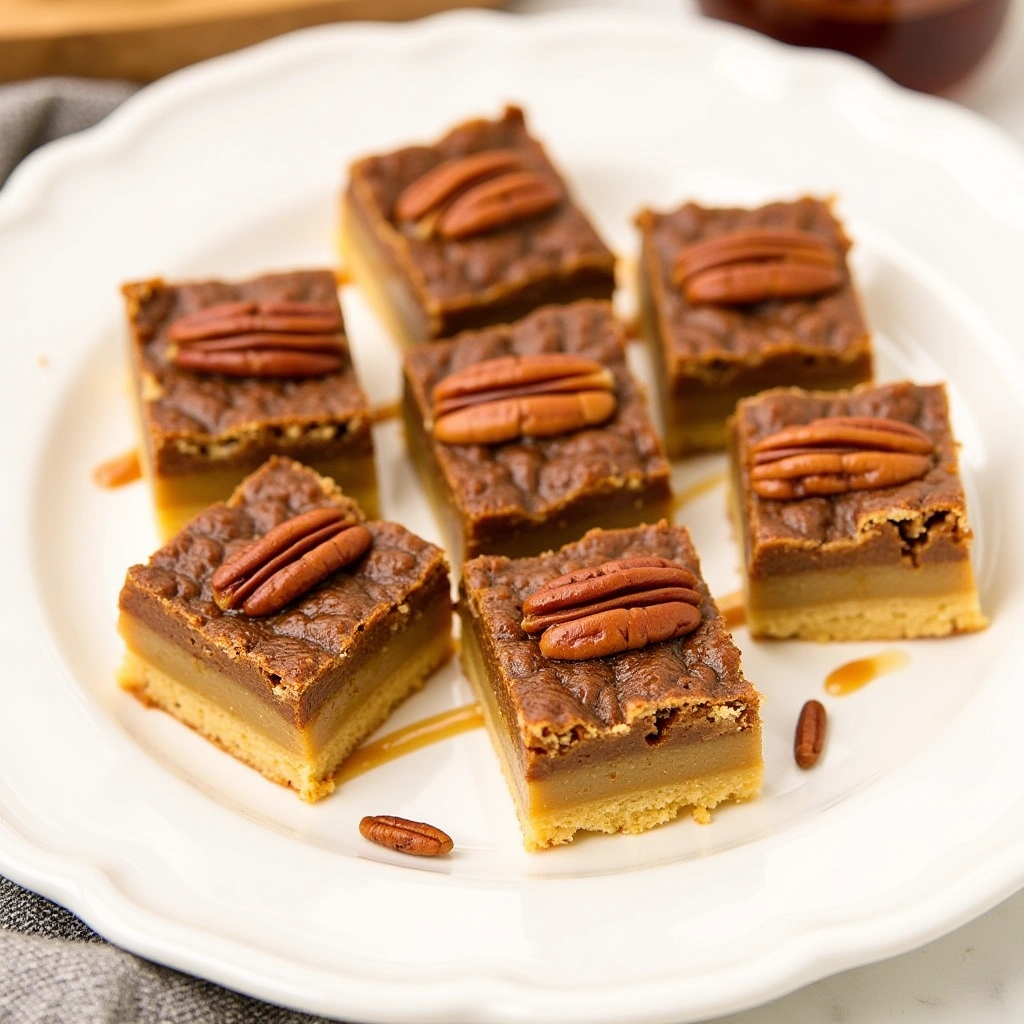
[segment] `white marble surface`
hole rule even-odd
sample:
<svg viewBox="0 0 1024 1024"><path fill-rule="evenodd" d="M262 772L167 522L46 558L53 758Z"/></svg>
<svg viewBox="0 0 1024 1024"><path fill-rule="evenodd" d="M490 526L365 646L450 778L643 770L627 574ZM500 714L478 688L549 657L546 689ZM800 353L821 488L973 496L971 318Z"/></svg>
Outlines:
<svg viewBox="0 0 1024 1024"><path fill-rule="evenodd" d="M718 1019L723 1024L899 1024L1021 1024L1024 1020L1024 895L1022 891L967 925L915 951L879 963L838 974L758 1008ZM951 97L1004 129L1024 148L1024 0L1014 0L1004 33L981 68ZM509 5L510 9L526 13L573 7L627 8L646 16L699 17L691 0L520 0Z"/></svg>

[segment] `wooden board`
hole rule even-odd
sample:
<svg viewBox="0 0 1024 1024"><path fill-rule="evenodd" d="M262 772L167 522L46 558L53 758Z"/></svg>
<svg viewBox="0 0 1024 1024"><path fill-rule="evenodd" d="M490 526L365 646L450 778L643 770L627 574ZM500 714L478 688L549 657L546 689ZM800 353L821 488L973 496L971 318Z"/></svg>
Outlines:
<svg viewBox="0 0 1024 1024"><path fill-rule="evenodd" d="M404 20L455 7L497 7L497 0L249 0L0 0L0 82L46 75L74 75L149 81L180 67L219 54L232 51L294 29L341 20Z"/></svg>

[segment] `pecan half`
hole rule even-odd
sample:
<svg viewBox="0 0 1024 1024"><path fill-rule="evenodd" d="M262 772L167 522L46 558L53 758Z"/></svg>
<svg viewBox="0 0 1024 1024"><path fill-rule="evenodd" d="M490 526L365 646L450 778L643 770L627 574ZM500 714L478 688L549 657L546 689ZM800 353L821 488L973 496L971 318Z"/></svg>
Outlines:
<svg viewBox="0 0 1024 1024"><path fill-rule="evenodd" d="M844 275L837 250L814 232L791 229L770 229L750 228L727 233L687 246L678 254L673 269L673 280L691 303L748 304L766 300L808 297L834 290L842 284Z"/></svg>
<svg viewBox="0 0 1024 1024"><path fill-rule="evenodd" d="M554 436L601 424L613 416L617 407L614 373L596 361L564 353L539 353L530 355L500 357L475 364L442 380L433 390L433 433L438 440L448 444L498 444L524 437Z"/></svg>
<svg viewBox="0 0 1024 1024"><path fill-rule="evenodd" d="M414 821L391 815L363 816L358 827L364 838L398 852L419 856L435 856L448 853L453 849L453 840L440 829L426 823Z"/></svg>
<svg viewBox="0 0 1024 1024"><path fill-rule="evenodd" d="M260 302L233 302L218 304L178 318L169 326L168 337L172 344L170 357L175 366L195 372L258 377L313 377L339 371L345 367L346 351L340 333L343 327L339 311L328 304L279 300Z"/></svg>
<svg viewBox="0 0 1024 1024"><path fill-rule="evenodd" d="M495 149L471 154L443 162L415 181L400 194L394 205L395 220L414 224L416 233L425 238L437 234L450 239L460 239L505 227L549 212L561 201L562 191L552 176L525 169L523 154L515 150Z"/></svg>
<svg viewBox="0 0 1024 1024"><path fill-rule="evenodd" d="M542 215L552 210L561 201L561 190L550 177L529 171L508 173L474 186L454 200L438 219L437 229L443 237L460 239L502 228Z"/></svg>
<svg viewBox="0 0 1024 1024"><path fill-rule="evenodd" d="M437 165L406 188L398 197L394 206L394 215L397 220L415 221L444 206L470 184L513 170L520 170L523 166L521 153L512 149L493 149L447 160Z"/></svg>
<svg viewBox="0 0 1024 1024"><path fill-rule="evenodd" d="M794 755L797 765L803 769L809 769L817 763L824 748L827 722L826 710L818 700L809 700L803 706L798 719L794 740Z"/></svg>
<svg viewBox="0 0 1024 1024"><path fill-rule="evenodd" d="M578 570L547 582L524 601L522 627L526 633L541 633L540 650L546 657L559 660L584 660L640 648L690 633L699 625L701 597L694 574L678 564L662 558L637 557L610 561L589 569Z"/></svg>
<svg viewBox="0 0 1024 1024"><path fill-rule="evenodd" d="M923 477L933 466L934 443L929 436L917 428L901 421L875 417L829 417L785 428L758 441L751 449L750 487L759 497L774 500L789 500L895 486Z"/></svg>
<svg viewBox="0 0 1024 1024"><path fill-rule="evenodd" d="M214 573L211 582L216 603L224 610L240 607L249 616L263 616L277 612L337 570L358 560L371 546L372 536L366 527L356 524L338 508L326 507L298 515L281 523L228 559Z"/></svg>

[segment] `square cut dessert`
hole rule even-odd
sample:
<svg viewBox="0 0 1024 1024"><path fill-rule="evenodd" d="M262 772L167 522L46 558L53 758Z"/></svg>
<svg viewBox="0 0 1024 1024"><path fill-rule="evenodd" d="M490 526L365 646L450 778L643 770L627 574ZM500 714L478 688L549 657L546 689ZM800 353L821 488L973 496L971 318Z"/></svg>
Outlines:
<svg viewBox="0 0 1024 1024"><path fill-rule="evenodd" d="M779 388L740 402L729 426L732 511L742 542L747 621L753 636L819 640L869 640L938 636L985 628L970 561L971 534L944 386L899 382L835 393Z"/></svg>
<svg viewBox="0 0 1024 1024"><path fill-rule="evenodd" d="M671 458L725 446L725 423L739 399L778 385L829 390L847 388L873 379L872 343L845 257L850 243L828 202L805 197L794 202L776 202L754 209L706 208L690 202L667 214L644 209L637 218L642 237L639 289L645 332L652 345L668 454Z"/></svg>
<svg viewBox="0 0 1024 1024"><path fill-rule="evenodd" d="M565 306L547 306L512 324L462 333L454 339L421 346L406 352L403 413L410 453L423 479L455 563L482 553L530 555L578 537L593 526L617 527L661 519L671 511L670 469L648 412L645 394L627 368L624 332L607 303L585 300Z"/></svg>
<svg viewBox="0 0 1024 1024"><path fill-rule="evenodd" d="M460 331L513 320L542 305L585 298L610 299L614 286L614 257L571 196L566 184L540 144L527 131L523 111L509 106L498 120L472 120L457 126L435 144L410 146L384 155L368 156L352 164L343 198L340 243L345 264L399 340L410 344L448 336Z"/></svg>
<svg viewBox="0 0 1024 1024"><path fill-rule="evenodd" d="M128 648L119 683L146 704L161 708L273 781L294 788L302 799L313 802L334 790L334 773L345 757L451 654L451 602L448 569L442 551L396 523L364 520L359 507L328 479L289 459L274 457L244 481L230 498L200 514L144 564L129 569L120 597L119 630Z"/></svg>
<svg viewBox="0 0 1024 1024"><path fill-rule="evenodd" d="M333 478L372 515L376 515L377 499L370 411L355 374L345 334L334 274L329 271L297 271L230 283L214 280L171 283L156 279L123 285L130 330L130 354L141 433L142 461L153 490L158 520L164 539L214 501L225 500L244 477L272 455L290 456Z"/></svg>
<svg viewBox="0 0 1024 1024"><path fill-rule="evenodd" d="M705 585L688 531L664 522L622 530L593 530L576 542L533 558L478 557L465 565L460 594L463 663L483 706L485 719L515 803L528 850L571 841L577 830L637 833L669 820L689 806L699 821L724 800L752 798L759 793L763 774L758 694L742 673L739 654Z"/></svg>

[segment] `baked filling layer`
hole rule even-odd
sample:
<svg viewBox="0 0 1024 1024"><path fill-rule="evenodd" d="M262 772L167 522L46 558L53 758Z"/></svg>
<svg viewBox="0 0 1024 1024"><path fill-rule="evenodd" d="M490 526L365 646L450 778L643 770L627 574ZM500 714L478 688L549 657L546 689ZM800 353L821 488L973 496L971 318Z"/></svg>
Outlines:
<svg viewBox="0 0 1024 1024"><path fill-rule="evenodd" d="M354 200L347 193L342 197L338 238L338 247L346 273L360 288L393 337L405 347L428 340L429 328L427 314L419 306L408 284L392 265L366 223Z"/></svg>
<svg viewBox="0 0 1024 1024"><path fill-rule="evenodd" d="M943 636L986 628L987 620L981 612L970 561L963 561L910 566L870 567L747 581L747 624L753 636L818 640L885 640Z"/></svg>
<svg viewBox="0 0 1024 1024"><path fill-rule="evenodd" d="M539 778L528 778L527 758L514 723L508 722L491 686L480 643L468 613L463 613L462 656L465 670L481 701L485 722L516 807L528 851L570 842L577 831L638 833L668 821L690 806L698 818L725 800L754 798L760 791L763 775L760 726L690 742L673 742L671 733L666 741L652 746L639 737L638 752L602 758L599 740L589 741L593 757L576 758L558 755L551 762L557 766Z"/></svg>
<svg viewBox="0 0 1024 1024"><path fill-rule="evenodd" d="M446 601L398 618L391 640L342 681L305 724L298 725L285 717L269 702L204 659L167 640L135 617L123 612L118 627L128 649L119 678L120 685L147 705L159 707L271 780L295 789L301 798L312 803L334 791L334 773L347 755L386 719L393 707L422 686L429 674L451 655L450 609Z"/></svg>
<svg viewBox="0 0 1024 1024"><path fill-rule="evenodd" d="M151 482L161 540L168 540L195 516L216 502L226 499L254 467L246 465L211 469L200 472L169 475L153 474L150 469L150 459L143 461ZM357 501L369 519L378 518L378 496L373 453L362 453L321 460L313 459L304 463L324 476L333 478L346 495Z"/></svg>

